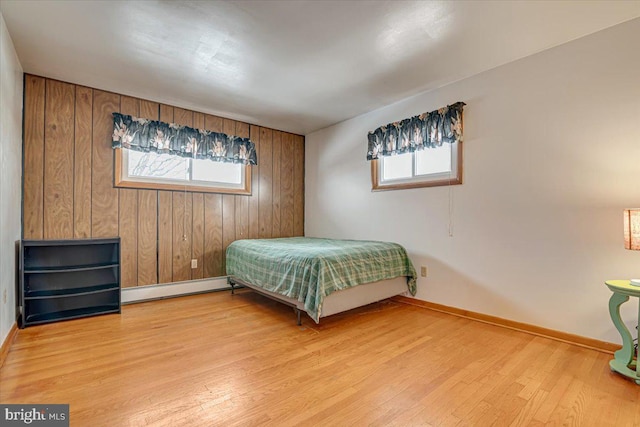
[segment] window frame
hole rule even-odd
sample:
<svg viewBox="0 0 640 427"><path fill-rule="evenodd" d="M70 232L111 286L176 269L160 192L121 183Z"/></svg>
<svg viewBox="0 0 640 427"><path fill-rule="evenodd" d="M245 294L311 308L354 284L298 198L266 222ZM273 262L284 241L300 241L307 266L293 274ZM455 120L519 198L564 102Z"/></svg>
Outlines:
<svg viewBox="0 0 640 427"><path fill-rule="evenodd" d="M415 157L412 152L412 177L407 179L400 179L387 182L382 182L382 169L381 158L371 160L371 171L372 191L379 191L409 189L429 187L455 185L459 185L463 183L463 144L461 140L452 144L452 159L456 161L456 172L449 177L442 178L442 173L438 173L416 176L414 175L415 171ZM429 151L429 148L424 149Z"/></svg>
<svg viewBox="0 0 640 427"><path fill-rule="evenodd" d="M251 187L252 175L251 165L244 165L243 183L241 187L224 187L212 185L206 185L196 184L192 181L185 181L184 183L170 182L161 182L155 181L151 178L133 179L127 175L127 171L125 155L125 149L121 148L113 149L115 158L114 177L114 186L118 188L132 188L143 189L166 190L175 190L191 192L199 192L229 194L246 195L251 195L252 191ZM194 182L200 183L204 181L196 181Z"/></svg>

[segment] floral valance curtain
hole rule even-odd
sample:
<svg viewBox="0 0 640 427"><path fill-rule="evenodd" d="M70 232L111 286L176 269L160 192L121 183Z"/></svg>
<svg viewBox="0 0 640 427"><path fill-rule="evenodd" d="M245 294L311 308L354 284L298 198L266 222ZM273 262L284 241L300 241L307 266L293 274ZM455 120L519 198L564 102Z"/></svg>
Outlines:
<svg viewBox="0 0 640 427"><path fill-rule="evenodd" d="M466 104L462 102L458 102L443 108L382 126L368 134L368 145L367 160L376 159L383 156L387 156L410 152L427 148L440 146L444 143L453 143L462 141L462 122L463 108Z"/></svg>
<svg viewBox="0 0 640 427"><path fill-rule="evenodd" d="M146 152L150 151L200 159L210 159L214 161L257 165L257 158L254 143L248 139L190 127L134 117L113 112L114 124L112 143L113 148L125 148L133 150Z"/></svg>

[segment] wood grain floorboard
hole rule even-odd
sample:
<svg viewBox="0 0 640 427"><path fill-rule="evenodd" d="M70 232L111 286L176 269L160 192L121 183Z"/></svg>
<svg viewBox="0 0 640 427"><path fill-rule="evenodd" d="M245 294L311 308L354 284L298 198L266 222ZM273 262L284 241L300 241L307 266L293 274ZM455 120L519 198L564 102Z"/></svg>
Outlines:
<svg viewBox="0 0 640 427"><path fill-rule="evenodd" d="M353 425L514 426L559 425L610 426L636 425L640 419L640 387L609 371L607 354L561 342L389 300L324 319L319 326L306 317L301 327L296 326L292 310L246 290L232 296L227 291L124 306L121 315L109 315L20 329L0 371L0 400L4 403L70 403L71 426L191 426L302 425L325 426Z"/></svg>

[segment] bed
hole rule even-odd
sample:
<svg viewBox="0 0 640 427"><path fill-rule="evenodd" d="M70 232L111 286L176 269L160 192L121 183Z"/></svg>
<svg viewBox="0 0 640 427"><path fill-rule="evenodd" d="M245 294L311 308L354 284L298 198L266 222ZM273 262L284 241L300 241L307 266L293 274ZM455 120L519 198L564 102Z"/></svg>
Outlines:
<svg viewBox="0 0 640 427"><path fill-rule="evenodd" d="M228 246L226 254L226 268L232 290L239 284L293 307L300 325L300 311L306 312L317 324L324 317L365 305L407 292L416 295L416 272L404 248L400 244L386 242L295 237L291 238L236 240Z"/></svg>

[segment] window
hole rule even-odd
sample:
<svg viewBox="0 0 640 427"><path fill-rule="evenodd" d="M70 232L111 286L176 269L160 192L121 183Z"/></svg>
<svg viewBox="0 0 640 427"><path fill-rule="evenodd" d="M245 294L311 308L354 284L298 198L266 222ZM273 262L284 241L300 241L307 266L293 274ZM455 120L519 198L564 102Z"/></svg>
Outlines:
<svg viewBox="0 0 640 427"><path fill-rule="evenodd" d="M430 148L402 154L382 157L371 162L372 185L372 191L400 189L462 184L462 149L461 142L456 143L443 143L440 147Z"/></svg>
<svg viewBox="0 0 640 427"><path fill-rule="evenodd" d="M235 194L251 194L251 167L243 164L219 162L212 161L208 159L196 159L153 152L143 152L125 149L115 149L116 162L115 175L115 187L185 190L200 192L211 192Z"/></svg>

